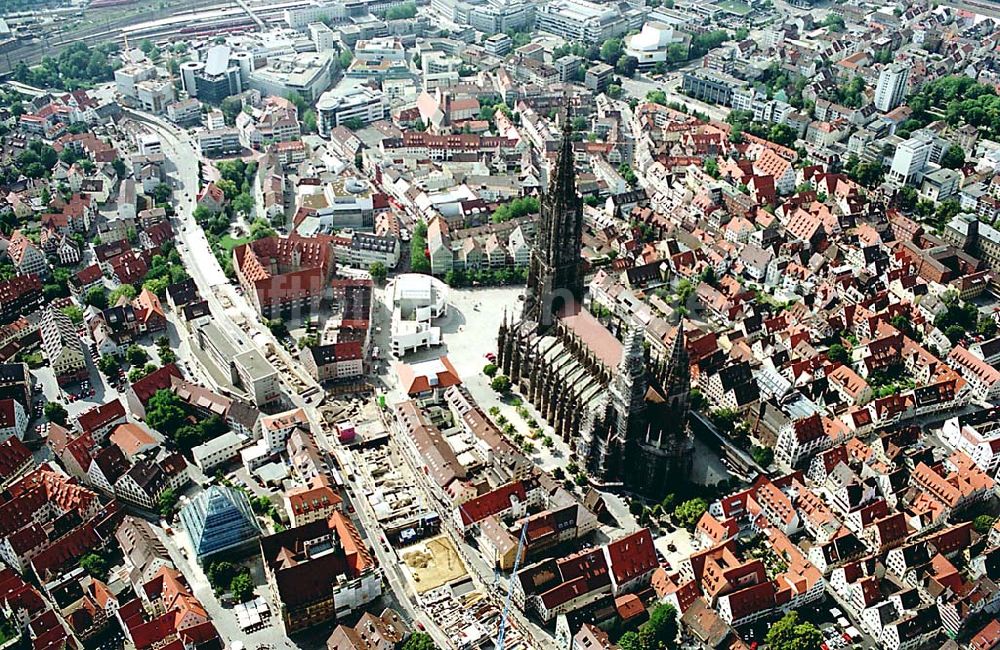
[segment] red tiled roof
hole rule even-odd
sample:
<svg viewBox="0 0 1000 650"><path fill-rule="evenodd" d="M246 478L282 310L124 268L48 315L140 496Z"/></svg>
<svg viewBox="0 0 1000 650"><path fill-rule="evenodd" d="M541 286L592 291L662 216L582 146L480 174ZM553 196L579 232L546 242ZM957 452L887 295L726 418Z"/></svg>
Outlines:
<svg viewBox="0 0 1000 650"><path fill-rule="evenodd" d="M395 367L400 384L406 391L408 395L415 395L436 388L445 388L462 383L457 371L446 356L441 356L440 361L443 367L440 372L436 372L434 378L436 384L432 385L430 375L423 374L417 375L416 371L424 364L413 365L402 363L396 363Z"/></svg>
<svg viewBox="0 0 1000 650"><path fill-rule="evenodd" d="M133 423L126 422L115 427L109 438L112 443L122 449L125 454L129 456L133 456L148 445L152 445L157 442L149 433L141 427Z"/></svg>
<svg viewBox="0 0 1000 650"><path fill-rule="evenodd" d="M523 481L517 481L502 486L492 491L470 500L458 507L464 525L469 525L505 511L511 507L511 498L515 496L522 503L528 498Z"/></svg>
<svg viewBox="0 0 1000 650"><path fill-rule="evenodd" d="M86 285L98 281L102 277L103 273L100 266L97 264L93 264L76 273L76 280L81 285Z"/></svg>
<svg viewBox="0 0 1000 650"><path fill-rule="evenodd" d="M81 414L77 418L77 422L82 431L87 432L93 432L114 421L126 417L125 409L121 401L116 399L88 410Z"/></svg>
<svg viewBox="0 0 1000 650"><path fill-rule="evenodd" d="M607 549L608 558L616 584L620 585L652 571L658 567L658 563L651 533L647 528L643 528L630 535L608 544Z"/></svg>
<svg viewBox="0 0 1000 650"><path fill-rule="evenodd" d="M29 274L18 275L6 280L0 282L0 305L5 303L17 301L27 294L33 293L37 294L42 291L42 284L38 275L34 273Z"/></svg>
<svg viewBox="0 0 1000 650"><path fill-rule="evenodd" d="M12 436L0 444L0 482L7 480L19 469L32 458L32 452L25 446L23 442L16 437Z"/></svg>
<svg viewBox="0 0 1000 650"><path fill-rule="evenodd" d="M183 377L179 369L174 363L170 363L155 371L131 385L131 389L142 404L145 405L154 394L159 390L169 390L171 386L171 377L182 379Z"/></svg>

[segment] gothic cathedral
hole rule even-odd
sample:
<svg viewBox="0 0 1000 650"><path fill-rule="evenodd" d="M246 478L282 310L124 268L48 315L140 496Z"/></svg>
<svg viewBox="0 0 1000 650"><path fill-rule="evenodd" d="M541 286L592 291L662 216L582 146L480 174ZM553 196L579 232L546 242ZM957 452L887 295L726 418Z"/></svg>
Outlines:
<svg viewBox="0 0 1000 650"><path fill-rule="evenodd" d="M571 444L577 464L586 468L592 483L597 487L621 488L658 498L688 479L694 442L688 425L690 380L683 324L678 324L672 342L657 360L652 359L645 344L643 327L635 323L622 326L620 340L583 307L585 290L581 256L583 227L582 203L576 191L572 140L566 131L541 204L540 219L531 254L527 288L520 318L510 323L505 316L498 335L498 365L562 438Z"/></svg>

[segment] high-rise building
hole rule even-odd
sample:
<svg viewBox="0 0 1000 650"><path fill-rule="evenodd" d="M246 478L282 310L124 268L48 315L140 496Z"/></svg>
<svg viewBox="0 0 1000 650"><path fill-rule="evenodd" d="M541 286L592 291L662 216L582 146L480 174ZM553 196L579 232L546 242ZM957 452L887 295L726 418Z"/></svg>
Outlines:
<svg viewBox="0 0 1000 650"><path fill-rule="evenodd" d="M245 78L249 70L247 66L247 53L236 53L235 56L227 45L216 45L209 49L204 62L192 61L183 63L180 70L183 89L191 96L212 104L217 104L227 97L241 93L244 88Z"/></svg>
<svg viewBox="0 0 1000 650"><path fill-rule="evenodd" d="M881 71L877 85L874 102L876 107L883 112L888 112L900 105L905 97L910 68L898 63L887 66Z"/></svg>

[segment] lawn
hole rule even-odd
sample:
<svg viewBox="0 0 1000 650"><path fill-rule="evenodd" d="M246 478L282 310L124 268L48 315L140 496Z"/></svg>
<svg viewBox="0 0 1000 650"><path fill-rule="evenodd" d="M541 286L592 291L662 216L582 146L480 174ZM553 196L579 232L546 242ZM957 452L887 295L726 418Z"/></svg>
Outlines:
<svg viewBox="0 0 1000 650"><path fill-rule="evenodd" d="M250 241L250 237L239 238L237 239L228 234L227 234L220 238L220 245L231 253L234 248Z"/></svg>
<svg viewBox="0 0 1000 650"><path fill-rule="evenodd" d="M714 4L721 9L741 16L748 14L751 10L750 6L746 3L735 0L723 0Z"/></svg>

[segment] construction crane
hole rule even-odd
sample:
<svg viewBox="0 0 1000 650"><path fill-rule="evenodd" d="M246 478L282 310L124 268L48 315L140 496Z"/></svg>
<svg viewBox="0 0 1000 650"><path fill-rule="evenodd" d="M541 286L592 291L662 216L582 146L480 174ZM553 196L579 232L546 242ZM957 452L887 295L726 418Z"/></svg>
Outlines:
<svg viewBox="0 0 1000 650"><path fill-rule="evenodd" d="M502 612L497 636L495 644L495 650L504 650L504 641L505 637L507 620L509 613L514 587L514 583L525 543L528 526L528 518L525 519L521 532L515 557L515 562L510 577L506 599Z"/></svg>

